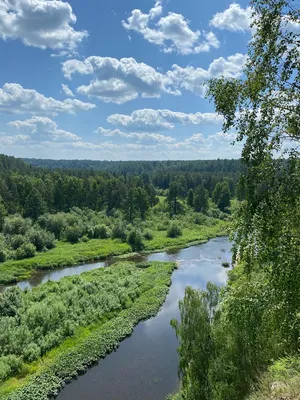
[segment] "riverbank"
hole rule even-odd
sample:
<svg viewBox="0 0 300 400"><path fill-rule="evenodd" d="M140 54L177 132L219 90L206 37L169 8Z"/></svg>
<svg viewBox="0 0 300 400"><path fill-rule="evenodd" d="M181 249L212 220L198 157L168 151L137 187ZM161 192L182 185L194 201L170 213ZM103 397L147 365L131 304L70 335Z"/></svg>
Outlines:
<svg viewBox="0 0 300 400"><path fill-rule="evenodd" d="M143 268L138 268L132 263L127 262L114 265L111 269L100 269L80 275L80 280L85 281L85 290L90 289L93 282L93 291L98 287L99 293L95 293L96 297L101 295L103 291L103 283L115 284L114 288L120 286L120 282L114 282L119 275L123 280L123 289L128 292L129 298L124 302L122 311L112 310L101 317L101 319L88 326L79 326L71 337L63 341L60 345L32 363L25 364L17 377L11 378L0 385L0 398L7 400L44 400L56 395L64 384L79 374L84 372L88 367L117 347L121 340L130 335L135 325L142 320L150 318L158 312L166 297L171 283L171 274L176 267L176 263L167 263L153 262ZM33 292L22 293L23 297L27 299L43 297L46 291L58 304L63 298L63 294L77 288L79 281L71 277L64 278L59 282L51 282L34 289ZM128 276L132 277L131 287L127 281ZM138 292L131 292L135 285ZM106 292L107 296L114 294L114 290L110 294Z"/></svg>
<svg viewBox="0 0 300 400"><path fill-rule="evenodd" d="M52 269L56 269L64 267L69 267L89 262L94 262L117 256L132 255L131 247L127 244L115 239L92 239L87 242L81 242L76 244L72 244L65 242L57 242L57 247L44 253L39 253L34 257L28 259L15 261L8 261L0 264L0 284L4 285L18 282L29 278L41 270ZM176 248L181 248L206 242L211 238L219 236L226 235L229 223L221 220L216 220L215 224L210 226L199 225L193 224L190 229L186 228L182 230L182 236L175 238L171 238L167 237L166 231L152 231L153 235L153 239L145 242L144 253L169 250Z"/></svg>

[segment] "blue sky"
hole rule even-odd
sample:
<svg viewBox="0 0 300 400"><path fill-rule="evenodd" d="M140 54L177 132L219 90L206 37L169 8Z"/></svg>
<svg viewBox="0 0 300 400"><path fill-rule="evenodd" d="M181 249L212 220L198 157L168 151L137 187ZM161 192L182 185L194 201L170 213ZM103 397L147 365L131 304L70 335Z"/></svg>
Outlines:
<svg viewBox="0 0 300 400"><path fill-rule="evenodd" d="M107 2L74 0L67 2L56 0L4 0L0 5L0 152L21 157L45 158L130 160L139 159L195 159L236 158L240 156L240 145L230 146L235 133L222 134L222 119L215 114L213 105L205 99L205 82L210 78L222 75L236 77L241 76L251 32L249 25L251 12L247 2L234 3L224 0L209 2L170 0L155 1L111 0Z"/></svg>

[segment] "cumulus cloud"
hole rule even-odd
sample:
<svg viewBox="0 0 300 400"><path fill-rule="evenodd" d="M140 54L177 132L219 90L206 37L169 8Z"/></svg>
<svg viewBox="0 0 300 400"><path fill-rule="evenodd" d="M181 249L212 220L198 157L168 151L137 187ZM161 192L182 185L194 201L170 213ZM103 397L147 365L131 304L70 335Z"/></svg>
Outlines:
<svg viewBox="0 0 300 400"><path fill-rule="evenodd" d="M160 97L162 92L166 92L174 94L179 94L175 91L172 91L167 85L166 77L147 64L143 63L139 63L133 58L123 58L119 60L111 57L103 57L91 56L82 61L74 59L65 61L62 65L62 69L65 77L70 78L76 73L83 75L88 75L92 74L96 77L91 81L89 85L81 86L76 89L78 93L96 97L105 102L114 102L120 104L136 98L140 95L143 97Z"/></svg>
<svg viewBox="0 0 300 400"><path fill-rule="evenodd" d="M204 96L206 91L205 84L206 81L211 78L222 76L229 78L239 78L242 74L246 59L245 55L237 53L237 54L228 57L227 59L223 57L216 59L210 64L208 69L197 68L190 66L184 68L177 65L173 65L172 70L167 72L167 76L170 84L171 84L178 90L184 89L200 96Z"/></svg>
<svg viewBox="0 0 300 400"><path fill-rule="evenodd" d="M62 102L51 97L47 97L32 89L26 89L16 83L6 83L0 90L0 113L19 113L44 114L67 113L74 114L79 111L87 111L97 107L93 104L83 102L76 99L66 99Z"/></svg>
<svg viewBox="0 0 300 400"><path fill-rule="evenodd" d="M152 9L150 9L149 13L144 13L138 9L133 10L127 21L122 21L123 27L128 31L134 31L142 35L144 39L153 44L160 46L162 50L166 53L176 52L181 55L194 54L209 51L211 47L217 48L221 45L213 32L205 33L198 30L194 31L190 28L189 23L184 17L183 15L172 12L169 12L167 16L161 17L163 10L161 1L157 1ZM154 20L160 18L155 22Z"/></svg>
<svg viewBox="0 0 300 400"><path fill-rule="evenodd" d="M220 57L212 62L207 70L190 66L188 67L181 67L176 64L172 66L171 70L164 73L156 71L154 68L144 63L139 63L133 58L123 58L119 60L114 58L93 56L89 57L84 60L71 59L62 63L62 70L65 77L71 79L73 75L77 73L81 75L93 75L94 77L88 85L83 85L77 88L77 92L84 95L96 97L105 102L113 102L119 104L141 97L160 97L164 92L173 95L181 95L183 90L187 90L201 96L205 95L205 88L203 85L208 79L222 75L229 77L237 77L241 76L246 56L238 53L227 58Z"/></svg>
<svg viewBox="0 0 300 400"><path fill-rule="evenodd" d="M0 3L0 38L5 40L10 39L16 40L17 39L21 40L25 45L32 46L44 49L49 48L60 51L66 49L73 52L76 48L89 34L85 31L77 31L72 27L76 22L76 17L72 10L71 6L68 2L57 0L2 0Z"/></svg>
<svg viewBox="0 0 300 400"><path fill-rule="evenodd" d="M27 135L18 135L12 136L4 135L0 135L0 147L2 147L14 145L21 145L27 142L31 138Z"/></svg>
<svg viewBox="0 0 300 400"><path fill-rule="evenodd" d="M250 26L252 21L252 17L253 11L251 7L243 8L237 3L234 3L229 6L230 7L222 12L216 13L213 17L210 23L213 27L223 30L225 29L234 32L238 32L238 31L242 32L251 31L251 27Z"/></svg>
<svg viewBox="0 0 300 400"><path fill-rule="evenodd" d="M259 19L259 16L255 15L253 8L249 7L245 8L236 3L232 3L227 9L221 12L215 14L210 22L210 25L218 29L222 30L226 30L234 32L249 32L253 34L255 31L255 26L251 27L257 16ZM300 20L293 20L288 16L282 16L282 28L288 32L299 33L300 31Z"/></svg>
<svg viewBox="0 0 300 400"><path fill-rule="evenodd" d="M194 125L223 123L223 118L215 113L190 113L176 112L166 109L141 109L133 112L131 115L117 114L110 115L107 119L108 122L114 125L121 126L127 129L134 129L140 131L173 129L176 124L190 124Z"/></svg>
<svg viewBox="0 0 300 400"><path fill-rule="evenodd" d="M66 96L71 97L75 97L74 93L72 91L68 86L69 85L63 84L61 85L62 87L63 92Z"/></svg>
<svg viewBox="0 0 300 400"><path fill-rule="evenodd" d="M9 122L8 125L12 127L30 134L28 137L36 141L42 140L65 141L76 141L80 140L80 137L72 133L58 128L57 123L47 117L33 116L32 118L24 120L18 120Z"/></svg>
<svg viewBox="0 0 300 400"><path fill-rule="evenodd" d="M149 142L166 143L171 143L176 141L175 139L169 136L165 136L157 133L153 133L143 132L144 133L137 132L125 133L118 129L110 130L112 129L106 129L102 127L99 127L95 132L101 135L108 137L119 137L124 138L128 140L134 140L138 142L149 143Z"/></svg>

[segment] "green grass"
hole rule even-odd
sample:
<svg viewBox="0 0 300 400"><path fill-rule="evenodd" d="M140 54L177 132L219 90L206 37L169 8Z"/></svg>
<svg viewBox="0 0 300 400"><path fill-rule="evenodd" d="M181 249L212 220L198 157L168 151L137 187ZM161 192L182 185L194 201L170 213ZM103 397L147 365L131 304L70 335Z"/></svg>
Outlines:
<svg viewBox="0 0 300 400"><path fill-rule="evenodd" d="M216 236L226 235L228 226L228 223L218 220L215 225L211 226L195 225L197 224L191 225L191 228L186 228L182 230L182 236L174 238L169 238L166 231L153 231L153 239L145 243L145 251L155 251L163 249L178 248L193 244L203 243Z"/></svg>
<svg viewBox="0 0 300 400"><path fill-rule="evenodd" d="M300 357L288 357L276 361L264 375L257 389L253 391L248 400L300 400Z"/></svg>
<svg viewBox="0 0 300 400"><path fill-rule="evenodd" d="M119 240L107 239L93 239L87 242L81 242L76 244L72 244L64 242L58 242L56 248L43 253L38 253L35 257L23 260L16 261L12 260L0 264L0 284L8 284L27 279L34 274L36 270L49 269L78 265L78 264L100 260L115 256L131 253L131 248L128 244L123 243ZM213 237L227 234L228 222L219 220L215 220L215 224L210 226L191 224L189 228L184 228L182 231L183 235L176 238L169 238L166 231L159 231L153 230L153 239L149 241L145 241L145 252L157 251L166 249L184 247L193 244L203 243Z"/></svg>
<svg viewBox="0 0 300 400"><path fill-rule="evenodd" d="M4 400L46 400L51 396L56 396L63 384L86 370L90 365L116 348L121 340L130 334L136 324L140 321L155 315L166 298L171 282L171 274L176 267L176 263L166 263L152 262L148 268L142 269L135 267L133 263L125 263L113 266L112 268L121 268L124 274L124 268L137 270L141 277L143 290L141 294L128 308L121 311L107 321L96 323L87 327L80 327L72 337L66 340L59 346L34 363L27 365L22 376L12 378L0 385L0 398ZM92 271L81 275L85 280L94 279L96 272ZM36 290L44 290L37 288Z"/></svg>
<svg viewBox="0 0 300 400"><path fill-rule="evenodd" d="M36 270L47 269L53 269L61 267L71 266L86 262L90 262L105 259L112 256L120 255L131 252L131 249L129 245L118 240L108 239L93 239L87 242L81 242L76 244L72 244L65 242L58 242L56 248L43 253L39 253L34 257L28 259L15 261L13 260L0 264L0 283L2 284L13 283L28 278L35 273Z"/></svg>

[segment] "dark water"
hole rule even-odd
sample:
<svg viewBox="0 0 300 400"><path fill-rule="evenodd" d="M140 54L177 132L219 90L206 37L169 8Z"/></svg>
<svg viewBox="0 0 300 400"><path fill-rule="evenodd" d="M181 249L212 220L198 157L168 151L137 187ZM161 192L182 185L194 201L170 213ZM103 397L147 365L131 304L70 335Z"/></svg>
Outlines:
<svg viewBox="0 0 300 400"><path fill-rule="evenodd" d="M59 400L164 400L167 395L177 390L179 384L177 372L178 360L176 349L178 345L174 331L170 326L170 319L179 316L178 301L184 297L185 287L189 285L195 288L205 288L208 280L221 286L225 284L228 272L222 266L222 262L230 262L230 245L226 237L211 239L208 243L169 253L156 253L143 258L147 261L177 261L180 268L173 273L171 287L165 303L157 316L139 324L134 330L133 334L122 342L116 352L112 353L77 379L68 384L61 392L57 398Z"/></svg>

